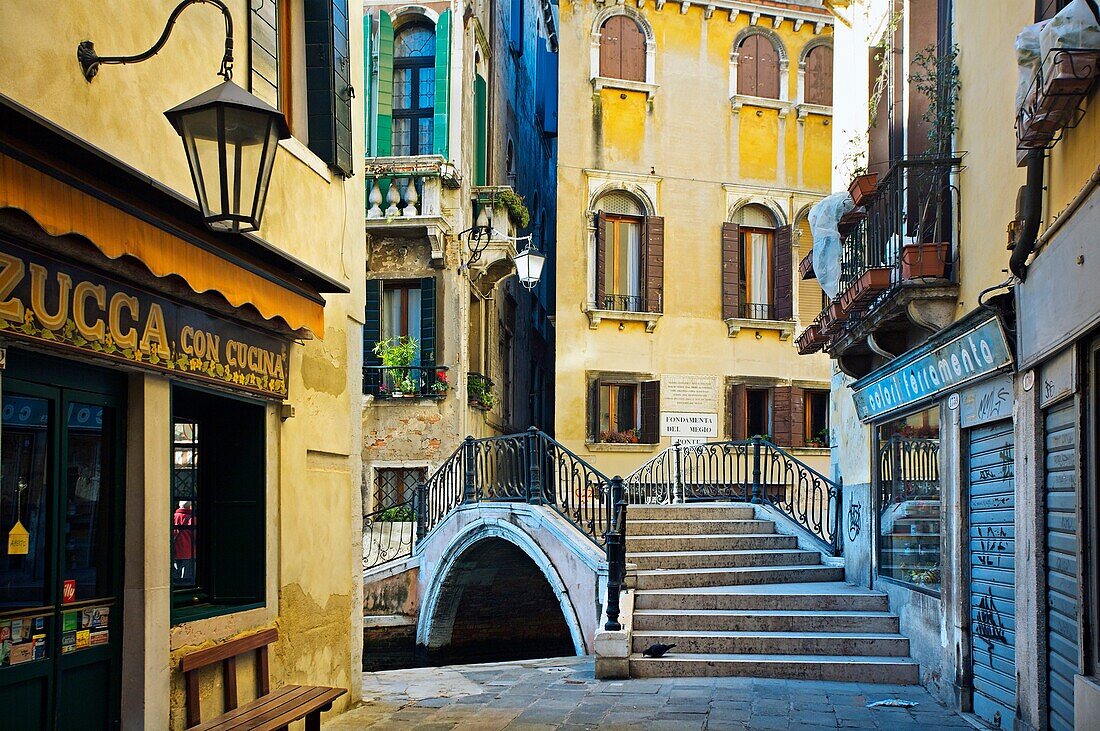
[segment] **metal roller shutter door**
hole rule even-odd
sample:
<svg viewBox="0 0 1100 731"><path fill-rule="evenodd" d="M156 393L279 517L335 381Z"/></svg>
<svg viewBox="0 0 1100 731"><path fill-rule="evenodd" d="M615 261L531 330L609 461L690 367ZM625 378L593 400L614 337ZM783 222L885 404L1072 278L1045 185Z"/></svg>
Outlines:
<svg viewBox="0 0 1100 731"><path fill-rule="evenodd" d="M995 727L1012 728L1016 706L1015 636L1014 507L1015 499L1013 454L1014 440L1011 419L970 430L967 458L971 582L970 616L971 622L971 656L974 691L973 699L974 713Z"/></svg>
<svg viewBox="0 0 1100 731"><path fill-rule="evenodd" d="M1044 460L1045 467L1047 568L1046 572L1048 688L1049 726L1052 731L1071 731L1074 727L1074 677L1079 667L1077 602L1078 584L1077 557L1076 452L1076 416L1074 400L1070 400L1045 413Z"/></svg>

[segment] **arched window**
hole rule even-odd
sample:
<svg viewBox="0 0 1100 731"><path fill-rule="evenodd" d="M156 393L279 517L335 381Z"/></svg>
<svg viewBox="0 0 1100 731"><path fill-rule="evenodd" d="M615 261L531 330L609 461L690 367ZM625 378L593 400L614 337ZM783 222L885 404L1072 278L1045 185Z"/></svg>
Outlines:
<svg viewBox="0 0 1100 731"><path fill-rule="evenodd" d="M811 48L805 59L805 102L826 106L832 106L833 94L832 83L833 49L825 44Z"/></svg>
<svg viewBox="0 0 1100 731"><path fill-rule="evenodd" d="M762 34L756 33L745 38L738 50L737 73L737 94L764 98L779 99L780 93L780 80L779 53L770 39Z"/></svg>
<svg viewBox="0 0 1100 731"><path fill-rule="evenodd" d="M597 206L600 229L597 233L598 242L597 291L600 295L598 309L643 312L643 293L642 288L644 249L643 233L645 220L643 207L638 200L624 191L613 191L600 197Z"/></svg>
<svg viewBox="0 0 1100 731"><path fill-rule="evenodd" d="M392 154L398 156L431 154L433 145L433 122L435 95L435 30L430 25L416 23L403 27L394 37L393 75Z"/></svg>
<svg viewBox="0 0 1100 731"><path fill-rule="evenodd" d="M601 28L600 39L600 77L612 78L642 82L646 82L646 40L642 29L634 19L626 15L615 15L605 21Z"/></svg>
<svg viewBox="0 0 1100 731"><path fill-rule="evenodd" d="M738 210L737 221L740 226L740 259L742 263L739 277L740 295L739 300L742 304L742 318L774 320L775 285L773 268L776 224L774 216L763 206L748 205Z"/></svg>

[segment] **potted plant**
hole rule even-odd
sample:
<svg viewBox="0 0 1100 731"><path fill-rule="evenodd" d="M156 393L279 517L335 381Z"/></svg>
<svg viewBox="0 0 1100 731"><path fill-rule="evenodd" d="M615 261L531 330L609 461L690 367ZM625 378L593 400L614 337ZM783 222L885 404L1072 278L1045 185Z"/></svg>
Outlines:
<svg viewBox="0 0 1100 731"><path fill-rule="evenodd" d="M865 206L873 196L877 189L878 177L878 173L868 173L864 172L861 174L857 174L849 185L849 192L856 207Z"/></svg>
<svg viewBox="0 0 1100 731"><path fill-rule="evenodd" d="M641 442L635 429L632 428L624 431L604 431L599 433L599 441L604 443L621 444L637 444Z"/></svg>
<svg viewBox="0 0 1100 731"><path fill-rule="evenodd" d="M492 382L486 378L478 377L470 377L467 384L468 396L471 406L487 411L492 409L495 404L495 396L492 391Z"/></svg>
<svg viewBox="0 0 1100 731"><path fill-rule="evenodd" d="M432 394L441 398L445 396L450 386L445 369L440 369L436 371L436 377L430 388Z"/></svg>
<svg viewBox="0 0 1100 731"><path fill-rule="evenodd" d="M414 396L418 388L417 379L411 375L411 367L418 351L419 345L418 341L410 336L398 336L381 340L375 344L373 351L380 359L391 381L393 390L392 397L403 397L407 391Z"/></svg>
<svg viewBox="0 0 1100 731"><path fill-rule="evenodd" d="M936 242L934 243L907 243L902 246L902 264L901 271L902 279L906 280L927 277L943 278L950 247L949 242Z"/></svg>

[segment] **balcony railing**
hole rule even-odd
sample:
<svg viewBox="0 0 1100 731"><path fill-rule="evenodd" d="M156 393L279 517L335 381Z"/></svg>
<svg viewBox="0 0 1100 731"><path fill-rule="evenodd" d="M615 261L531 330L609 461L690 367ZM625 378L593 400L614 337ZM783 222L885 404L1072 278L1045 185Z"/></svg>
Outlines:
<svg viewBox="0 0 1100 731"><path fill-rule="evenodd" d="M398 367L376 366L364 366L363 371L363 393L372 396L377 400L405 398L430 398L442 400L448 393L450 386L447 376L447 366L424 367L420 366L402 366Z"/></svg>
<svg viewBox="0 0 1100 731"><path fill-rule="evenodd" d="M387 221L442 216L442 188L458 188L459 177L455 167L441 156L435 155L367 158L365 171L368 182L367 221Z"/></svg>
<svg viewBox="0 0 1100 731"><path fill-rule="evenodd" d="M958 176L961 169L961 157L929 157L903 160L895 163L878 187L866 210L866 216L846 234L842 251L840 289L841 293L854 285L870 270L888 269L890 287L906 280L930 277L954 281L957 262L956 238L960 219Z"/></svg>
<svg viewBox="0 0 1100 731"><path fill-rule="evenodd" d="M625 312L646 312L644 298L640 295L634 295L616 294L612 293L610 294L604 294L596 301L596 308L602 310Z"/></svg>
<svg viewBox="0 0 1100 731"><path fill-rule="evenodd" d="M761 303L743 302L740 306L740 317L744 319L767 320L777 320L775 304L769 303Z"/></svg>

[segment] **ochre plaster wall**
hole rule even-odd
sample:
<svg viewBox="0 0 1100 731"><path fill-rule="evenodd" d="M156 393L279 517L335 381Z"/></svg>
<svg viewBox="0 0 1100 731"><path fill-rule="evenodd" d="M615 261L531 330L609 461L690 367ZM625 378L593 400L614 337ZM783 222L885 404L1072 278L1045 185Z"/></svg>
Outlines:
<svg viewBox="0 0 1100 731"><path fill-rule="evenodd" d="M126 712L133 727L182 728L183 718L177 659L183 652L274 625L281 631L271 662L272 684L305 683L341 686L351 691L335 705L337 712L358 698L361 646L360 499L357 485L360 469L359 421L364 243L362 220L364 195L361 163L356 165L358 176L344 180L335 175L298 140L289 140L278 153L260 236L277 248L345 284L352 294L326 296L324 332L317 339L292 346L288 401L297 410L294 418L281 422L274 407L268 407L268 466L267 607L191 623L168 630L168 566L162 561L147 562L144 574L134 574L139 555L128 554L127 600L126 623L145 622L145 628L126 626L126 637L144 636L144 648L126 655L123 684L141 691L144 707ZM77 43L91 38L102 55L135 53L148 47L160 35L173 2L65 3L31 0L0 4L0 92L193 201L194 192L181 144L162 112L216 84L224 37L223 19L212 6L186 9L162 53L136 66L104 66L92 83L85 82L75 58ZM141 513L128 508L127 532L145 538L135 549L151 556L168 555L168 513L145 517L147 531L140 530ZM247 4L246 0L228 0L236 32L236 81L248 86ZM131 388L152 424L165 406L163 389ZM354 21L362 13L352 0L352 59L362 59L361 39ZM165 454L146 453L145 464L162 464L168 451L154 440L145 447ZM362 62L352 61L353 86L362 88ZM152 509L167 501L157 494L145 494L143 503ZM355 159L362 159L361 125L355 124ZM142 502L142 492L131 482L128 500ZM144 490L166 490L167 482L148 481ZM214 698L213 678L204 689L204 697Z"/></svg>
<svg viewBox="0 0 1100 731"><path fill-rule="evenodd" d="M639 11L652 26L656 45L655 80L658 87L650 100L645 92L606 87L594 96L589 61L595 13L608 6L562 0L560 22L560 58L560 101L556 349L556 438L604 470L626 474L656 452L655 447L599 447L597 452L585 448L586 372L599 370L649 374L711 374L720 378L745 376L817 384L828 389L829 368L826 356L800 357L791 339L780 340L778 331L748 327L732 339L720 314L721 225L733 204L748 196L776 202L788 224L804 213L804 205L829 192L831 142L827 115L811 113L801 122L793 105L781 120L778 110L745 104L735 113L730 100L730 56L735 36L751 22L744 11L731 23L723 10L706 19L703 6L691 6L684 15L671 3L659 11L649 4ZM665 219L664 312L652 334L641 323L605 320L593 331L584 310L591 297L592 262L589 247L590 176L635 180L656 189L656 213ZM798 90L798 62L803 45L818 37L808 21L796 33L789 18L776 31L788 51L787 87L792 106ZM796 312L795 335L819 312ZM719 398L721 433L726 436L725 392ZM794 267L811 244L796 241ZM771 31L773 18L761 16L758 25ZM812 455L819 467L828 468L827 456Z"/></svg>

